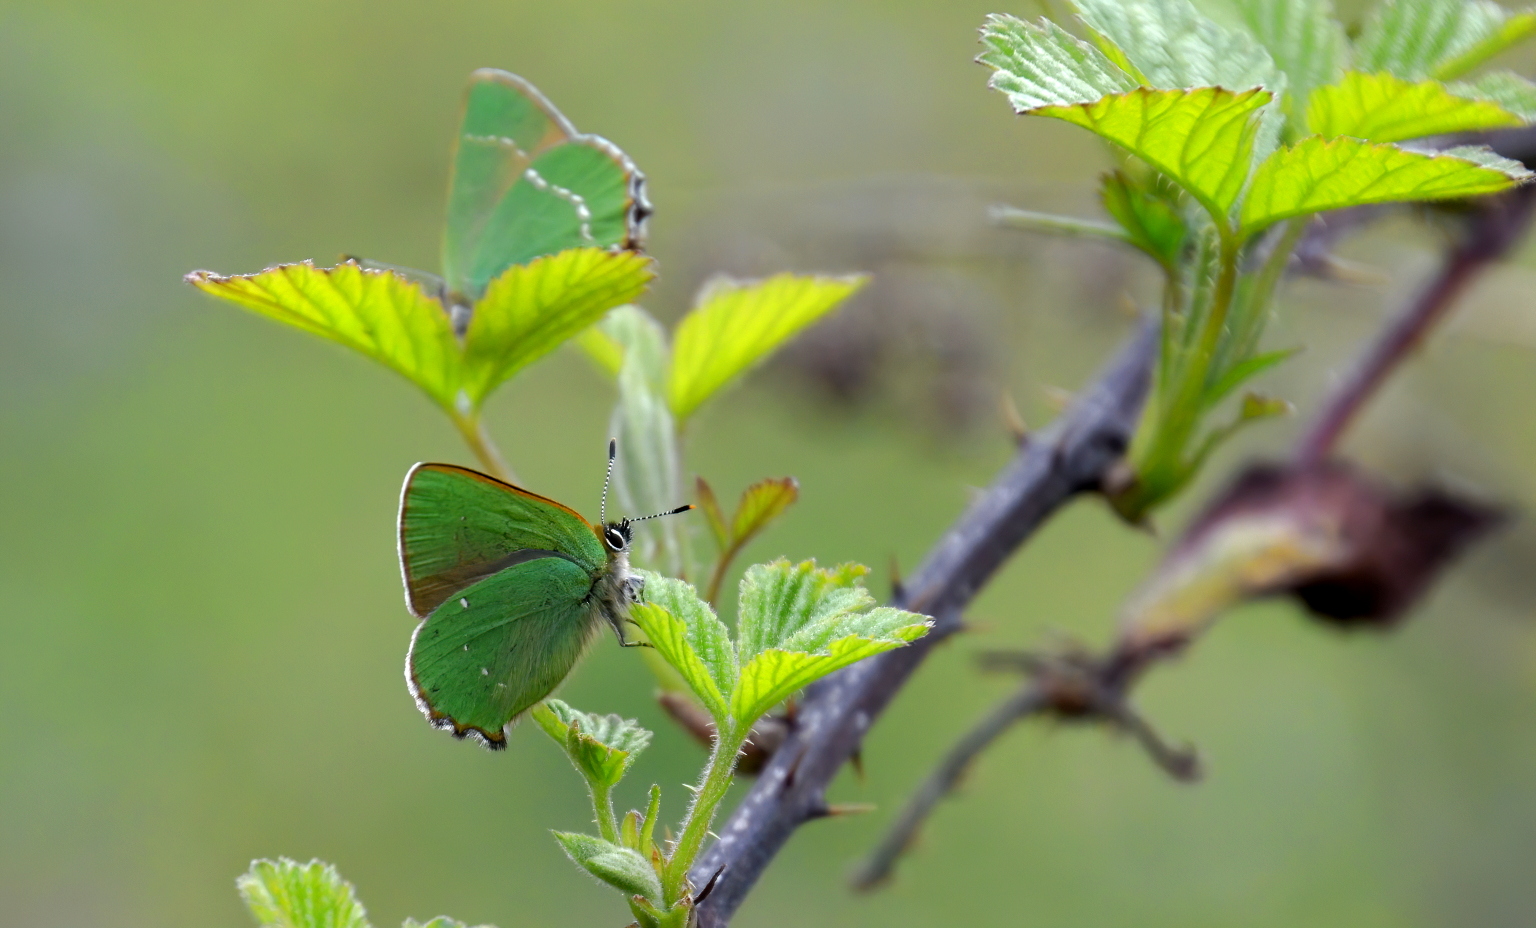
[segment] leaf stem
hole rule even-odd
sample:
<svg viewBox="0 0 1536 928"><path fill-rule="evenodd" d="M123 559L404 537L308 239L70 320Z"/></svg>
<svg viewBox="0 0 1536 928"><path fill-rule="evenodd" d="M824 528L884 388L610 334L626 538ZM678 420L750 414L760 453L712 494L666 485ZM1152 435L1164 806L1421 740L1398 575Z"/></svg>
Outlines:
<svg viewBox="0 0 1536 928"><path fill-rule="evenodd" d="M676 905L686 889L688 872L698 854L718 807L725 797L732 782L736 761L749 726L732 726L718 730L716 741L698 790L682 825L681 831L668 862L663 882L664 901L668 907Z"/></svg>
<svg viewBox="0 0 1536 928"><path fill-rule="evenodd" d="M612 790L610 786L589 778L588 782L594 810L596 823L599 827L600 835L605 841L616 844L620 843L620 836L612 800Z"/></svg>
<svg viewBox="0 0 1536 928"><path fill-rule="evenodd" d="M469 413L450 412L450 417L461 436L473 452L486 472L508 483L516 483L516 478L487 432L477 410Z"/></svg>

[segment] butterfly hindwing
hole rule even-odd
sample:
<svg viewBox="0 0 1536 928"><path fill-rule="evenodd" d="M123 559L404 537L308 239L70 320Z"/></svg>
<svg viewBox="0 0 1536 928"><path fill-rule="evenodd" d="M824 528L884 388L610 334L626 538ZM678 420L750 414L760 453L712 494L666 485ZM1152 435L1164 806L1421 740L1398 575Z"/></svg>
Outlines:
<svg viewBox="0 0 1536 928"><path fill-rule="evenodd" d="M420 618L428 615L457 592L515 565L552 554L565 556L593 576L606 564L607 555L594 527L571 508L467 468L443 464L417 464L407 476L402 494L399 527L399 551L409 609Z"/></svg>
<svg viewBox="0 0 1536 928"><path fill-rule="evenodd" d="M571 124L535 87L515 75L492 68L473 73L455 151L442 264L449 289L472 300L479 299L490 280L512 265L574 247L640 248L645 218L650 210L644 194L644 177L622 151L602 137L579 134Z"/></svg>
<svg viewBox="0 0 1536 928"><path fill-rule="evenodd" d="M573 667L602 618L588 600L595 580L591 572L567 558L549 555L508 567L462 590L436 608L415 630L405 672L413 695L434 726L453 731L457 737L473 736L493 748L505 747L504 727L555 689Z"/></svg>

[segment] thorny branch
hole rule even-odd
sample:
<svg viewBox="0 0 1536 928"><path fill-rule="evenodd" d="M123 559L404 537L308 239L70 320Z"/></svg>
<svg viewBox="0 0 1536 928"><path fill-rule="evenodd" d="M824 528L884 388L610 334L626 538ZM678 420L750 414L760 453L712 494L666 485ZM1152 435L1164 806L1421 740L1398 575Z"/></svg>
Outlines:
<svg viewBox="0 0 1536 928"><path fill-rule="evenodd" d="M991 655L988 663L1011 662L1029 678L1011 695L998 704L952 747L908 802L884 838L852 876L853 887L868 890L886 879L935 805L954 789L974 759L1015 723L1042 714L1068 720L1097 720L1134 737L1155 763L1176 779L1189 780L1199 777L1194 752L1171 750L1129 704L1129 692L1149 667L1183 650L1199 632L1193 627L1175 636L1139 636L1125 632L1103 657L1075 654L1050 659L1032 655ZM1358 363L1324 402L1317 418L1299 441L1295 457L1298 470L1322 467L1345 429L1391 373L1418 348L1433 327L1447 316L1461 293L1485 269L1508 254L1528 228L1536 201L1536 189L1518 188L1503 195L1468 205L1455 221L1440 268L1362 351ZM1454 535L1452 527L1443 524L1438 531Z"/></svg>
<svg viewBox="0 0 1536 928"><path fill-rule="evenodd" d="M690 875L695 886L703 886L719 871L715 887L696 911L700 928L724 926L781 846L802 823L828 815L825 787L859 746L871 725L930 651L960 628L963 609L1003 563L1040 525L1076 494L1097 488L1107 470L1123 455L1145 395L1156 344L1156 327L1148 324L1132 338L1101 376L1056 423L1026 441L1010 465L945 535L896 598L896 605L933 616L934 630L910 646L861 662L810 687L798 709L795 728L758 778L751 791L720 830L721 837L700 859Z"/></svg>
<svg viewBox="0 0 1536 928"><path fill-rule="evenodd" d="M723 928L790 835L804 823L830 814L824 791L843 764L858 751L867 730L933 648L961 628L961 612L1001 564L1075 494L1097 489L1124 452L1143 402L1156 345L1156 328L1145 325L1059 421L1024 444L1015 459L937 544L926 561L895 598L895 604L934 616L934 630L911 646L857 664L809 688L791 732L690 874L692 885L710 887L695 912L699 928ZM1138 739L1161 765L1175 776L1196 774L1193 755L1167 747L1130 709L1124 697L1144 671L1170 652L1145 646L1135 651L1115 648L1102 658L1081 657L1072 667L1092 683L1093 701L1104 718ZM1038 672L1019 692L995 709L945 762L919 800L931 808L977 754L1012 722L1051 707L1067 718L1095 710L1092 705L1066 710L1068 694L1080 692L1084 677ZM1368 208L1341 212L1314 226L1298 249L1296 270L1328 275L1332 240L1375 218L1376 212ZM1387 358L1379 374L1350 378L1368 385L1355 401L1338 398L1354 395L1343 387L1328 408L1353 402L1355 409L1341 413L1340 431L1391 368L1405 357L1444 310L1425 310L1420 332ZM1528 162L1536 161L1536 129L1450 142L1490 143L1500 154ZM920 807L901 817L901 828L909 838L927 810ZM1529 197L1505 246L1511 247L1530 215ZM1459 278L1441 289L1448 304L1466 281ZM886 870L906 842L892 839ZM877 858L863 875L879 879ZM1394 328L1412 328L1401 320Z"/></svg>

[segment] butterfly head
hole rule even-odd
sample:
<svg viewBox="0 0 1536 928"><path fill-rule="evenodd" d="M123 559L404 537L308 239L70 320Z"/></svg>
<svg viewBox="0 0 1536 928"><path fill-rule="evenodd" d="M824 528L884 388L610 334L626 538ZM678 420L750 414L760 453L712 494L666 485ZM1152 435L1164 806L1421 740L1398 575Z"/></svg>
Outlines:
<svg viewBox="0 0 1536 928"><path fill-rule="evenodd" d="M602 531L603 541L610 552L616 554L626 551L631 543L633 535L630 520L626 520L604 524Z"/></svg>

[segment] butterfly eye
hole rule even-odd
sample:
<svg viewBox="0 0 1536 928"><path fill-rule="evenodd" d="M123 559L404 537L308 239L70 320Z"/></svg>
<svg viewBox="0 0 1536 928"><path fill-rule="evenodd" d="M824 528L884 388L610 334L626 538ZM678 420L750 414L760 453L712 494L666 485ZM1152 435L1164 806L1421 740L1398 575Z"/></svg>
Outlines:
<svg viewBox="0 0 1536 928"><path fill-rule="evenodd" d="M612 550L616 552L623 551L627 544L627 540L624 535L617 527L611 526L604 529L604 537L607 544Z"/></svg>

